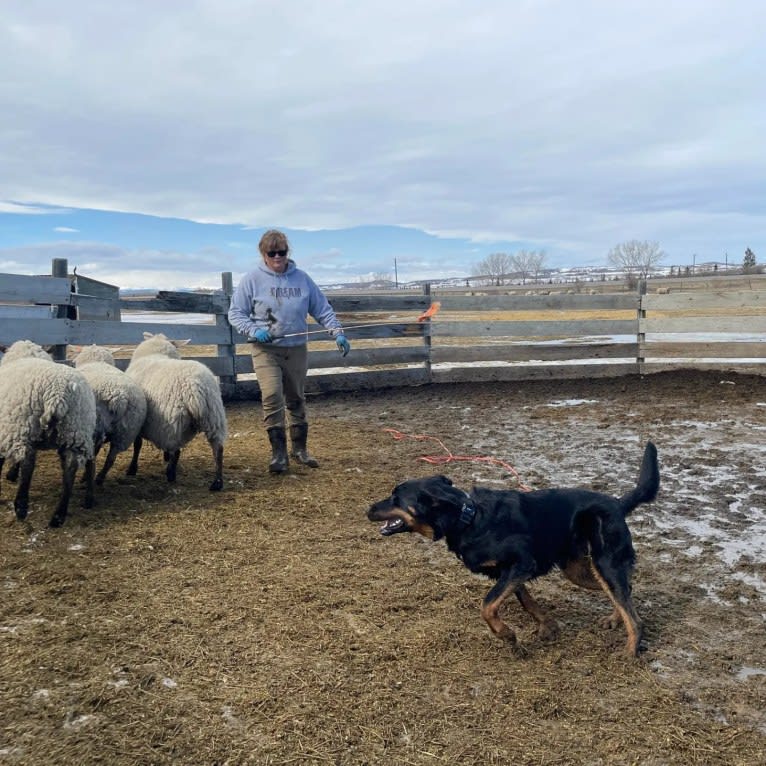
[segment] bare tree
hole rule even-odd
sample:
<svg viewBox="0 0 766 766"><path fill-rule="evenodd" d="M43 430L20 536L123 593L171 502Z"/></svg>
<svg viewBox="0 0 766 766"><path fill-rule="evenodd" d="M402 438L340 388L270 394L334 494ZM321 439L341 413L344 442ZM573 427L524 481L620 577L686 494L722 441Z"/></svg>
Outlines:
<svg viewBox="0 0 766 766"><path fill-rule="evenodd" d="M545 252L541 250L535 251L520 250L511 257L512 265L515 272L518 272L524 285L531 274L536 282L540 273L544 267L545 259Z"/></svg>
<svg viewBox="0 0 766 766"><path fill-rule="evenodd" d="M544 250L533 251L533 256L531 266L531 272L535 282L539 280L540 273L546 268L546 254Z"/></svg>
<svg viewBox="0 0 766 766"><path fill-rule="evenodd" d="M607 256L608 262L615 267L623 269L630 275L638 275L645 280L650 270L667 256L659 247L659 242L631 240L612 247Z"/></svg>
<svg viewBox="0 0 766 766"><path fill-rule="evenodd" d="M488 275L495 284L499 286L503 284L503 278L511 271L512 263L511 257L506 253L493 253L488 256L478 264L479 273L483 275Z"/></svg>
<svg viewBox="0 0 766 766"><path fill-rule="evenodd" d="M384 272L373 272L371 275L371 284L379 286L384 286L392 281L390 273Z"/></svg>
<svg viewBox="0 0 766 766"><path fill-rule="evenodd" d="M476 278L475 284L482 284L489 278L485 270L485 263L486 262L482 261L472 267L471 272L471 276Z"/></svg>

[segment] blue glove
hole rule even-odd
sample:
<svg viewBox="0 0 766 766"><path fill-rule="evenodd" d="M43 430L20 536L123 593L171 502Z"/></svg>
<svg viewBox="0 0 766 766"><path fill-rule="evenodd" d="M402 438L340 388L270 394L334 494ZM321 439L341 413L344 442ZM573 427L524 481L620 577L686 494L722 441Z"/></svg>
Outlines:
<svg viewBox="0 0 766 766"><path fill-rule="evenodd" d="M250 336L250 340L260 343L271 343L273 339L271 335L268 330L264 328L259 328L254 334Z"/></svg>
<svg viewBox="0 0 766 766"><path fill-rule="evenodd" d="M344 358L348 354L350 350L350 344L344 334L338 334L335 339L339 350Z"/></svg>

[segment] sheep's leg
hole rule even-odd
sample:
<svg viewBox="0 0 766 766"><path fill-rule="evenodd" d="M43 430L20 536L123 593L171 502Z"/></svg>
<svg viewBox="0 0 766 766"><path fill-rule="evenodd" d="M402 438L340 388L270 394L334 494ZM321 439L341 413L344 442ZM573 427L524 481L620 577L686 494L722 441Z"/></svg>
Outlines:
<svg viewBox="0 0 766 766"><path fill-rule="evenodd" d="M7 473L6 478L9 481L14 483L18 480L19 472L19 463L12 463Z"/></svg>
<svg viewBox="0 0 766 766"><path fill-rule="evenodd" d="M0 456L0 490L1 488L1 484L2 472L4 465L5 461L5 457Z"/></svg>
<svg viewBox="0 0 766 766"><path fill-rule="evenodd" d="M14 505L17 520L23 520L27 517L29 504L29 492L36 459L36 454L33 449L24 459L16 464L19 468L19 481L16 495Z"/></svg>
<svg viewBox="0 0 766 766"><path fill-rule="evenodd" d="M220 491L223 487L223 444L219 443L211 444L215 463L215 476L214 481L210 484L209 489L211 491Z"/></svg>
<svg viewBox="0 0 766 766"><path fill-rule="evenodd" d="M126 475L133 476L137 474L138 466L138 459L141 451L143 440L141 436L139 436L134 440L133 450L133 454L131 462L126 472Z"/></svg>
<svg viewBox="0 0 766 766"><path fill-rule="evenodd" d="M111 444L104 463L95 480L97 485L101 486L103 483L108 472L114 464L119 451L117 447L113 444Z"/></svg>
<svg viewBox="0 0 766 766"><path fill-rule="evenodd" d="M75 482L78 463L77 458L70 452L59 452L62 469L62 491L55 511L49 522L49 527L54 528L60 527L64 522L68 513L68 508L73 489Z"/></svg>
<svg viewBox="0 0 766 766"><path fill-rule="evenodd" d="M175 482L176 480L177 468L181 452L180 448L172 452L166 453L170 455L167 462L166 474L168 482Z"/></svg>
<svg viewBox="0 0 766 766"><path fill-rule="evenodd" d="M101 448L104 442L100 442L95 445L94 452L94 464L93 469L95 473L95 462ZM87 468L86 464L86 469L83 473L81 479L82 484L88 482Z"/></svg>
<svg viewBox="0 0 766 766"><path fill-rule="evenodd" d="M85 495L83 503L83 506L88 509L93 508L94 504L94 487L95 465L95 458L87 461L86 464L83 479L85 483ZM62 460L62 470L64 467L63 458Z"/></svg>

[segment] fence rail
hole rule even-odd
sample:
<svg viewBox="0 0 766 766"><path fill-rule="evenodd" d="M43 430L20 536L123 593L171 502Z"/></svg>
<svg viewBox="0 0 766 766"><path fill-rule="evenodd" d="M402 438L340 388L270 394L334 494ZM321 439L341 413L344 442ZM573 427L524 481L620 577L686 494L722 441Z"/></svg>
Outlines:
<svg viewBox="0 0 766 766"><path fill-rule="evenodd" d="M477 295L452 291L437 295L404 293L352 295L327 294L353 345L352 355L341 359L326 332L310 333L308 392L353 390L443 382L469 382L574 377L611 377L676 368L708 368L766 373L766 280L750 280L745 290L690 290L682 293L544 294ZM54 357L63 361L73 346L96 344L122 348L117 365L127 367L130 351L147 331L190 340L191 352L219 377L226 398L258 398L259 392L245 338L230 326L226 317L232 291L231 273L222 274L222 289L209 294L161 291L149 298L121 298L116 287L67 272L66 261L54 260L51 276L0 274L0 346L24 337L54 348ZM419 316L435 298L442 306L435 318L418 321Z"/></svg>

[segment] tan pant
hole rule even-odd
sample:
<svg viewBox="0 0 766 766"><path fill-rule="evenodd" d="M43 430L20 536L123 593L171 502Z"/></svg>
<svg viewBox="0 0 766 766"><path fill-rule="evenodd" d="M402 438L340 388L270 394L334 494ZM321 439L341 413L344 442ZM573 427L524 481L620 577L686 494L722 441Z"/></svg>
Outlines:
<svg viewBox="0 0 766 766"><path fill-rule="evenodd" d="M255 371L261 392L264 424L267 429L277 426L285 427L285 407L289 413L288 425L306 424L305 401L305 381L307 373L308 352L306 344L290 347L281 347L265 344L254 344L251 351Z"/></svg>

